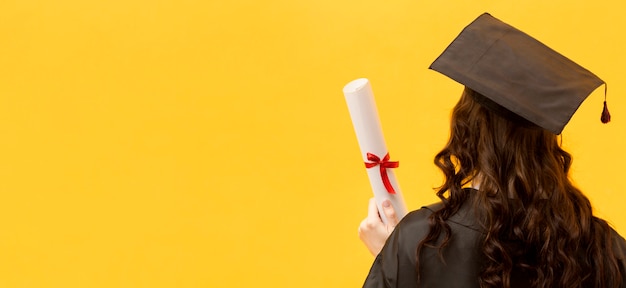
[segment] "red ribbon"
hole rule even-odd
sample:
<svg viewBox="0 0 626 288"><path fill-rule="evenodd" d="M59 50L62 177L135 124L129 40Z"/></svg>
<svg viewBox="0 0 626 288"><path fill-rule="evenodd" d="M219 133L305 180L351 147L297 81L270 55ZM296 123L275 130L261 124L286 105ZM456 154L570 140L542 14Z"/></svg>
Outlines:
<svg viewBox="0 0 626 288"><path fill-rule="evenodd" d="M389 194L394 194L396 193L388 177L387 172L387 168L395 168L399 167L399 161L389 161L390 157L388 152L382 160L374 154L367 152L367 159L373 162L365 162L365 167L369 169L376 166L380 166L380 172L383 183L386 189Z"/></svg>

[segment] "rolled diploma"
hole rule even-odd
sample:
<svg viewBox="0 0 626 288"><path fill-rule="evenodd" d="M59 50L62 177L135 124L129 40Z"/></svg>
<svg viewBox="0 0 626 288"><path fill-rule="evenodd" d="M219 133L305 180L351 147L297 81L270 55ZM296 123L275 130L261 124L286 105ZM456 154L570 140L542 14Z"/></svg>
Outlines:
<svg viewBox="0 0 626 288"><path fill-rule="evenodd" d="M389 152L386 146L371 86L368 79L364 78L360 78L352 81L344 86L343 91L347 104L360 148L363 162L370 162L367 158L367 153L373 153L381 159ZM366 169L375 198L381 218L386 225L387 220L382 210L382 203L385 199L389 199L394 208L399 219L403 218L407 212L406 206L394 174L393 169L387 169L388 178L396 193L391 195L385 187L382 179L379 165L371 168Z"/></svg>

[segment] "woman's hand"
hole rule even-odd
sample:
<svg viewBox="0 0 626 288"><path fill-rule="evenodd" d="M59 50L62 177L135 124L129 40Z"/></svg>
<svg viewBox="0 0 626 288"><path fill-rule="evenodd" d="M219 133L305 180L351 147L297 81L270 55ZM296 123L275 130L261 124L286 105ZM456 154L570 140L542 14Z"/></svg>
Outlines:
<svg viewBox="0 0 626 288"><path fill-rule="evenodd" d="M371 198L369 202L368 213L367 217L361 222L358 231L360 239L375 257L382 249L387 239L399 221L397 217L396 213L389 200L384 200L382 204L383 208L383 212L388 221L387 225L383 223L376 205L374 198Z"/></svg>

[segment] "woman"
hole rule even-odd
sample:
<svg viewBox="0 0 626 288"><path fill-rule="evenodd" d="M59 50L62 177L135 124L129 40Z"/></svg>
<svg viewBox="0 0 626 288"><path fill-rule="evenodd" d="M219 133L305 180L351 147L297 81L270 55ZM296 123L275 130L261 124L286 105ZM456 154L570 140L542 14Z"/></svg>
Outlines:
<svg viewBox="0 0 626 288"><path fill-rule="evenodd" d="M626 287L626 241L603 220L593 216L590 202L568 179L572 157L560 147L558 136L582 101L604 81L520 31L484 13L467 27L430 67L465 85L463 95L452 111L450 142L435 156L435 163L445 175L444 183L437 193L442 202L411 212L395 227L393 207L383 202L383 212L391 220L388 227L379 220L375 204L370 203L370 212L359 228L360 237L376 258L363 287ZM607 122L608 112L603 111L603 122Z"/></svg>

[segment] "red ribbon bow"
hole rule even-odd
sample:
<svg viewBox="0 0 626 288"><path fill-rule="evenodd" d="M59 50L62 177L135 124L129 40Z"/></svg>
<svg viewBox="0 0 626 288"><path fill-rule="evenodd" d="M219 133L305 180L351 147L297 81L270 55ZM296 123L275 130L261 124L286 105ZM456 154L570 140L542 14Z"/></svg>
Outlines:
<svg viewBox="0 0 626 288"><path fill-rule="evenodd" d="M380 166L380 172L383 183L386 189L389 194L394 194L396 193L388 177L387 172L387 168L395 168L399 167L399 161L389 161L390 156L388 152L382 160L374 154L367 152L367 159L373 162L365 162L365 167L369 169L376 166Z"/></svg>

